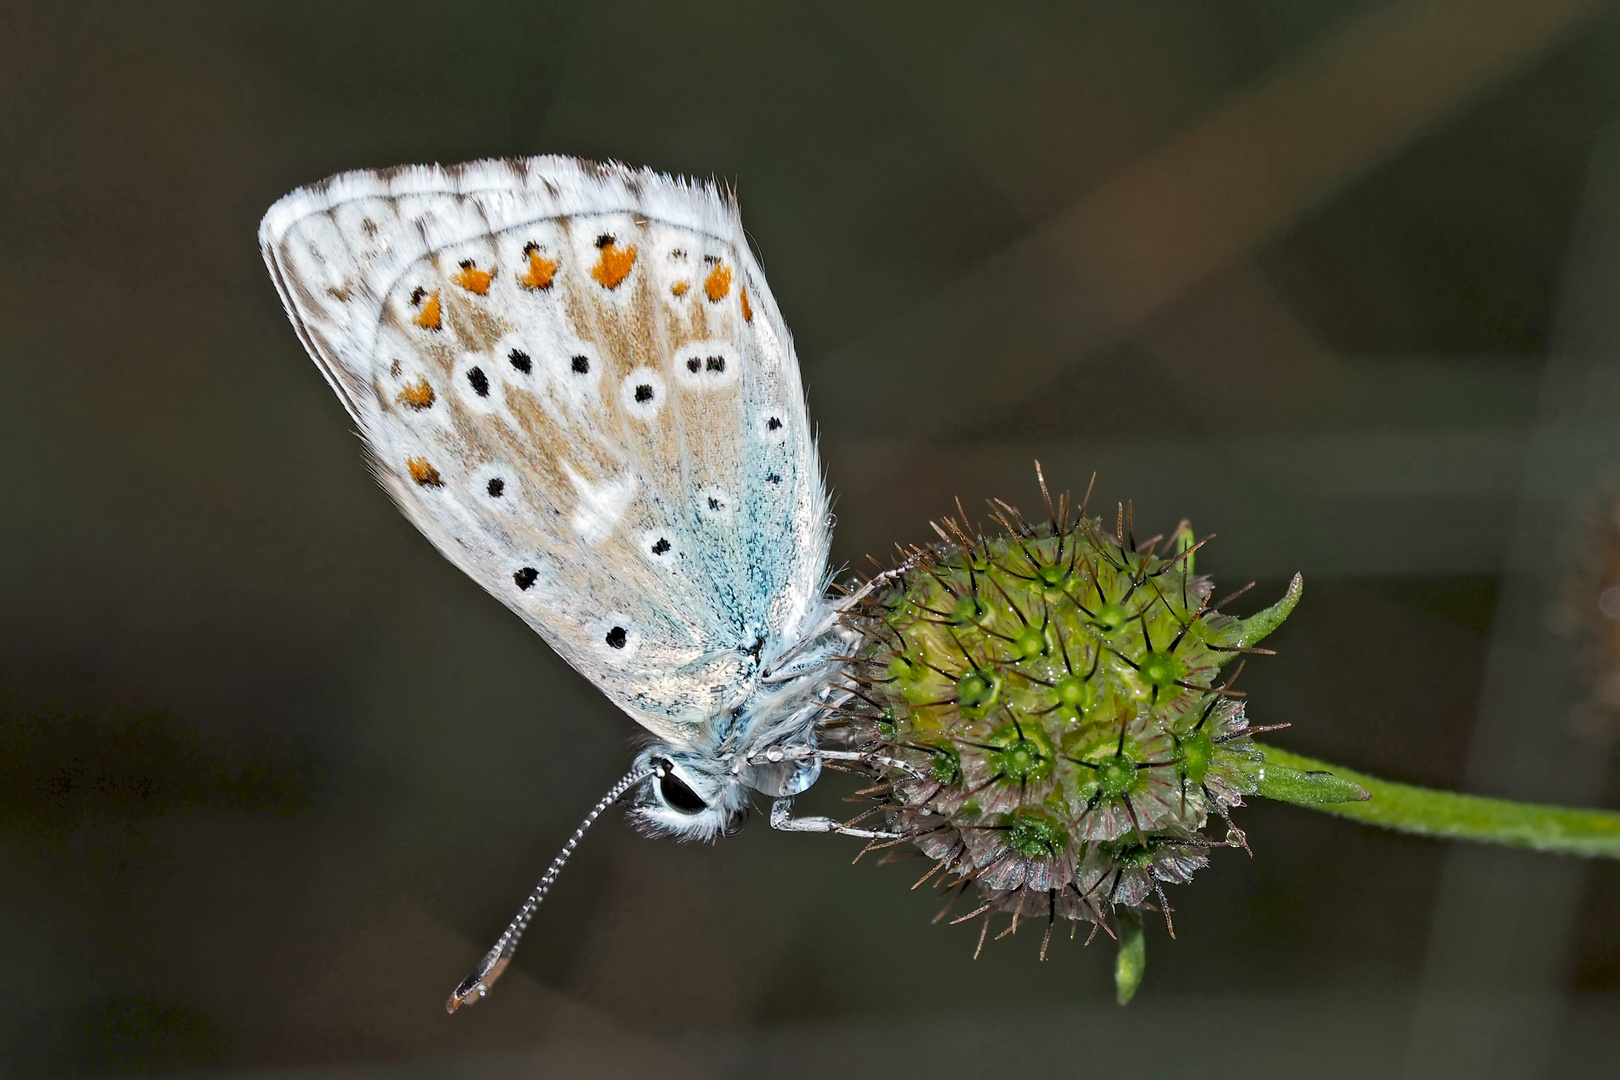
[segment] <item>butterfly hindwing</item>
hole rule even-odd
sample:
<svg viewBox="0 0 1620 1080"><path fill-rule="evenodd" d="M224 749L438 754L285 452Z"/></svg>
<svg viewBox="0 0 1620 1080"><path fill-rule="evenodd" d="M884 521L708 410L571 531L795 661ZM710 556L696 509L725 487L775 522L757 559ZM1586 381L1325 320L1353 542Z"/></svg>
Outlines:
<svg viewBox="0 0 1620 1080"><path fill-rule="evenodd" d="M277 202L260 228L264 254L298 332L366 438L377 476L405 513L444 554L534 627L558 652L644 725L670 740L740 700L760 662L794 642L817 613L825 569L827 510L791 341L742 232L734 203L714 189L646 172L553 157L343 175Z"/></svg>

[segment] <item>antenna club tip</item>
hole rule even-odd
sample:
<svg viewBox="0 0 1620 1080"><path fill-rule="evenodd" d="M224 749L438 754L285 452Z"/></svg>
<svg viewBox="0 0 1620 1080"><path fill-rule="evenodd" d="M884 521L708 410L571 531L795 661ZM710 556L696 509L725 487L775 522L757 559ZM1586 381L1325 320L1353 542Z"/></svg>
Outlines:
<svg viewBox="0 0 1620 1080"><path fill-rule="evenodd" d="M474 1005L484 998L510 963L510 956L494 952L483 961L476 970L460 983L448 998L446 1004L447 1014L454 1014L461 1005Z"/></svg>

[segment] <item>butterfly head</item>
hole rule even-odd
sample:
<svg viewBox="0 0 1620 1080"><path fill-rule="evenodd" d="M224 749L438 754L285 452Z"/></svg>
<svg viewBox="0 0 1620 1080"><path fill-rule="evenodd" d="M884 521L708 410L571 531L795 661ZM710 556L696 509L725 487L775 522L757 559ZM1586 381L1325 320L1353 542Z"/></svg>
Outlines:
<svg viewBox="0 0 1620 1080"><path fill-rule="evenodd" d="M633 822L644 834L674 837L681 840L710 840L736 832L741 826L748 810L747 788L728 762L712 756L656 743L642 752L636 766L650 768L653 772L638 790L631 813Z"/></svg>
<svg viewBox="0 0 1620 1080"><path fill-rule="evenodd" d="M801 793L814 783L820 772L820 759L807 746L792 754L775 752L744 759L655 744L643 751L637 761L637 769L651 769L651 774L638 790L631 813L634 823L644 834L687 840L710 840L737 832L747 815L752 791L774 798Z"/></svg>

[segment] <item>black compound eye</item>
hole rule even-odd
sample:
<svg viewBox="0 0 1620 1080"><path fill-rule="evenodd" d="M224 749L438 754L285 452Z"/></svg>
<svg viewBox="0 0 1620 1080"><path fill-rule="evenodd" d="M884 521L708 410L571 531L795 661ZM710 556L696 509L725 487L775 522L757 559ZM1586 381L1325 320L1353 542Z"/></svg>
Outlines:
<svg viewBox="0 0 1620 1080"><path fill-rule="evenodd" d="M667 806L682 813L690 815L700 813L708 809L707 805L674 771L668 764L664 762L659 769L657 775L660 796Z"/></svg>

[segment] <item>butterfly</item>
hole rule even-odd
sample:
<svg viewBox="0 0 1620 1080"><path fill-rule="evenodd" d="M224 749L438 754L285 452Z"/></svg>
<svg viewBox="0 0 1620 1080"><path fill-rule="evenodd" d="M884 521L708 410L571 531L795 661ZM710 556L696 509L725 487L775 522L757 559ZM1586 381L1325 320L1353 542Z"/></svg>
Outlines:
<svg viewBox="0 0 1620 1080"><path fill-rule="evenodd" d="M618 799L634 791L632 818L645 833L708 840L738 828L754 792L774 799L770 821L781 829L875 835L825 818L792 818L787 800L815 783L824 760L846 753L817 746L817 723L840 699L841 609L829 596L830 515L792 341L744 233L736 200L713 185L618 165L550 156L344 173L283 197L264 215L258 237L267 266L298 336L363 436L374 474L404 514L448 559L505 604L647 732L647 745L572 837L496 944L448 1000L449 1011L486 994L585 828Z"/></svg>

